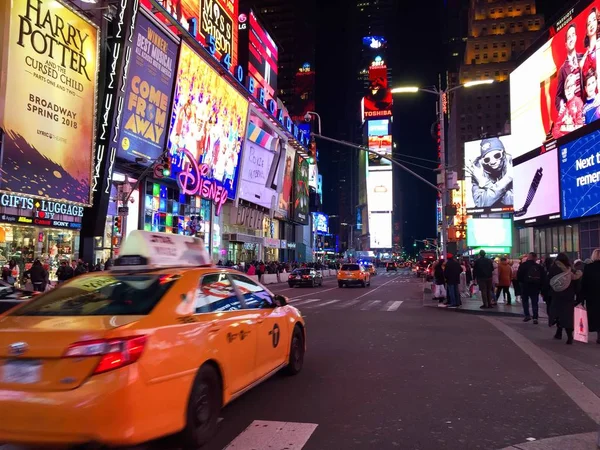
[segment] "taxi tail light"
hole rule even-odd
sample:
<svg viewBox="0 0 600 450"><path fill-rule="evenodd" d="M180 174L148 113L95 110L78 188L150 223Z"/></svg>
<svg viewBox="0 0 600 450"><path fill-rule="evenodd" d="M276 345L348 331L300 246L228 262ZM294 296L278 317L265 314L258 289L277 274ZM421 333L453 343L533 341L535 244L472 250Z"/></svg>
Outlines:
<svg viewBox="0 0 600 450"><path fill-rule="evenodd" d="M65 353L64 357L69 358L97 357L100 356L101 358L93 374L98 374L113 370L135 363L141 357L147 341L147 336L136 336L121 339L96 340L79 342L71 345Z"/></svg>
<svg viewBox="0 0 600 450"><path fill-rule="evenodd" d="M301 277L304 279L310 279L310 276L309 275L305 275Z"/></svg>

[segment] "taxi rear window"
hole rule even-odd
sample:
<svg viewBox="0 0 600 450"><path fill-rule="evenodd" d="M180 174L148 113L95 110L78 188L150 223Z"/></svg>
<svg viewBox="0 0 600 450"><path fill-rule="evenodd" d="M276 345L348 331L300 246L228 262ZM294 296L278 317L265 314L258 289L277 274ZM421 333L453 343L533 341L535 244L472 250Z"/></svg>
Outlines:
<svg viewBox="0 0 600 450"><path fill-rule="evenodd" d="M341 268L342 271L356 271L360 270L360 269L359 265L355 264L343 264Z"/></svg>
<svg viewBox="0 0 600 450"><path fill-rule="evenodd" d="M11 314L17 316L57 316L146 315L150 313L173 284L177 278L170 275L154 275L150 274L120 275L101 275L90 277L76 278L71 281L35 298Z"/></svg>

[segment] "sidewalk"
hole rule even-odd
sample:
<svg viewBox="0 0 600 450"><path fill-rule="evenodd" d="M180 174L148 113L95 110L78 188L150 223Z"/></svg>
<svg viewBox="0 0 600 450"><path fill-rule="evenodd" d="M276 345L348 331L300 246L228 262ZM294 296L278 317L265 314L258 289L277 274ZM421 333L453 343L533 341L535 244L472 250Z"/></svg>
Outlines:
<svg viewBox="0 0 600 450"><path fill-rule="evenodd" d="M582 434L562 436L540 440L539 441L535 440L533 441L515 445L501 449L502 450L595 450L600 448L597 439L598 435L595 433L586 433Z"/></svg>

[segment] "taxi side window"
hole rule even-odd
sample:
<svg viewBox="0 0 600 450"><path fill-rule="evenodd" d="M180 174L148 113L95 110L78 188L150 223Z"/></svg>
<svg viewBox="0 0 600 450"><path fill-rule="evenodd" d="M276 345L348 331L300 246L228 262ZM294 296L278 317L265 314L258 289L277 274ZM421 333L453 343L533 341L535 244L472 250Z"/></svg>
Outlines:
<svg viewBox="0 0 600 450"><path fill-rule="evenodd" d="M273 301L270 294L262 287L249 278L239 274L232 274L230 275L234 282L236 287L244 297L244 301L247 308L271 308L273 305Z"/></svg>
<svg viewBox="0 0 600 450"><path fill-rule="evenodd" d="M242 307L235 291L226 273L207 274L201 279L199 288L196 294L195 307L195 313L221 312L232 311L241 309Z"/></svg>

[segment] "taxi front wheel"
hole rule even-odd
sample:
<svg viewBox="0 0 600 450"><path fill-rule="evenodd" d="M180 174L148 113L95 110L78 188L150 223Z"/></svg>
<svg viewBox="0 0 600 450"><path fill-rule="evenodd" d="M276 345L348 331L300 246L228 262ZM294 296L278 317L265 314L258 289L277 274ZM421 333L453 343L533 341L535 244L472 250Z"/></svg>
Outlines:
<svg viewBox="0 0 600 450"><path fill-rule="evenodd" d="M288 364L284 370L287 375L294 375L298 374L301 370L303 366L304 356L305 353L304 338L302 331L299 326L295 326L291 342L290 353L289 357Z"/></svg>
<svg viewBox="0 0 600 450"><path fill-rule="evenodd" d="M181 434L181 438L183 449L187 450L196 449L209 441L216 434L218 420L222 404L222 392L220 378L215 368L209 365L205 365L201 367L196 376L188 404L186 425Z"/></svg>

